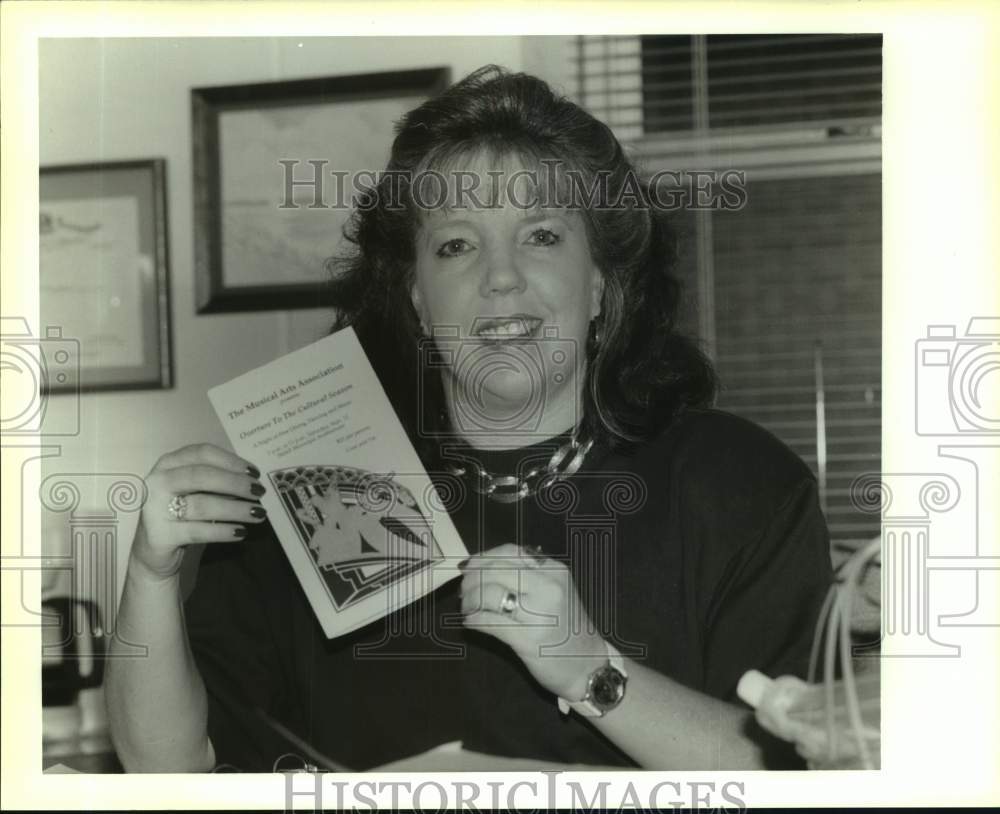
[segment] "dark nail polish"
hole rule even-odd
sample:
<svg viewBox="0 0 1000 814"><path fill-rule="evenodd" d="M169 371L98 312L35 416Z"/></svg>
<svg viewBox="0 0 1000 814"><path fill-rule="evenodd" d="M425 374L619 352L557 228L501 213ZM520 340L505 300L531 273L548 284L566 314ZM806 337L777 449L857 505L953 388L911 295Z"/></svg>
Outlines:
<svg viewBox="0 0 1000 814"><path fill-rule="evenodd" d="M246 471L249 475L255 479L258 479L260 476L260 470L256 467L252 465L247 467Z"/></svg>
<svg viewBox="0 0 1000 814"><path fill-rule="evenodd" d="M234 528L233 533L234 537L239 538L244 538L247 533L247 529L242 526L238 526Z"/></svg>
<svg viewBox="0 0 1000 814"><path fill-rule="evenodd" d="M251 487L250 491L253 495L258 496L265 494L265 489L263 485L255 482Z"/></svg>
<svg viewBox="0 0 1000 814"><path fill-rule="evenodd" d="M255 518L262 518L266 516L266 510L261 506L253 506L250 511L251 516Z"/></svg>

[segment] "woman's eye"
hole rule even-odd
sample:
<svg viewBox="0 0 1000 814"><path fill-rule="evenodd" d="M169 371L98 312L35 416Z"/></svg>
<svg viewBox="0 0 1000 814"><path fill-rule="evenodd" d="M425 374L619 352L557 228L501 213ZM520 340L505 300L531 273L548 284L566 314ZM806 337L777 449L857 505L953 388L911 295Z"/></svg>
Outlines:
<svg viewBox="0 0 1000 814"><path fill-rule="evenodd" d="M438 257L454 257L463 254L469 250L470 246L466 240L458 238L447 241L440 246L436 253Z"/></svg>
<svg viewBox="0 0 1000 814"><path fill-rule="evenodd" d="M540 246L552 246L560 243L561 237L549 229L541 228L533 231L530 236L528 241L531 245Z"/></svg>

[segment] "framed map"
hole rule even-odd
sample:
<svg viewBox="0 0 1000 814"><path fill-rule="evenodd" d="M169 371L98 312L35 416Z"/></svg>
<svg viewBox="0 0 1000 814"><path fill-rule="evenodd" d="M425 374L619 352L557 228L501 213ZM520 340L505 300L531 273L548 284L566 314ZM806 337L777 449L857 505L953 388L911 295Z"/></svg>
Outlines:
<svg viewBox="0 0 1000 814"><path fill-rule="evenodd" d="M447 67L245 85L192 89L197 303L198 313L319 307L327 277L325 261L338 251L356 191L385 168L394 132L393 125L403 114L448 85L450 73Z"/></svg>

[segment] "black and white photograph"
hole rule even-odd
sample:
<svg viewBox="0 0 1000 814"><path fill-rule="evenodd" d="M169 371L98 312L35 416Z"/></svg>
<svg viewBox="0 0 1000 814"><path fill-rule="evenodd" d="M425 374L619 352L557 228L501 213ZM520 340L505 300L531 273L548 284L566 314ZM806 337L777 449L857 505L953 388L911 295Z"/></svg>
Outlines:
<svg viewBox="0 0 1000 814"><path fill-rule="evenodd" d="M893 111L891 35L874 23L680 25L580 26L582 33L444 33L236 28L233 35L184 36L151 18L142 33L37 35L37 312L3 308L4 478L22 479L18 510L37 512L37 540L4 525L4 559L24 595L5 629L35 632L33 774L86 775L114 787L121 775L284 776L267 808L322 807L389 807L742 808L826 781L849 804L890 800L901 708L888 706L906 669L937 670L932 685L984 647L1000 605L988 486L994 474L1000 309L984 294L959 301L960 271L943 269L939 299L903 325L898 242L915 255L926 230L902 238L891 189L915 189ZM996 801L996 779L954 797ZM409 777L391 796L365 778Z"/></svg>
<svg viewBox="0 0 1000 814"><path fill-rule="evenodd" d="M291 760L284 735L247 728L259 708L335 764L368 770L455 743L454 769L503 768L511 761L651 769L878 768L880 717L877 649L855 658L837 637L877 647L877 516L851 503L860 475L880 470L880 218L881 36L874 34L533 37L529 45L563 72L515 70L476 48L482 66L430 65L417 78L436 87L424 98L385 96L394 83L310 76L311 105L288 79L266 93L258 75L276 55L297 55L319 67L342 41L43 41L41 78L88 57L144 75L141 65L188 65L203 60L245 67L254 92L211 92L208 75L174 99L194 115L189 154L167 162L177 174L196 161L188 213L205 183L232 213L198 213L194 231L221 223L219 280L293 281L308 265L320 280L309 305L324 305L331 331L353 327L430 476L447 477L453 519L470 555L458 577L427 598L343 638L323 643L258 499L260 459L239 458L194 421L144 478L147 494L128 561L113 630L150 647L146 659L117 658L114 638L106 665L107 755L128 772L278 770ZM201 375L225 379L283 350L278 343L205 364ZM210 99L228 100L214 130L215 161L205 166L201 111ZM351 43L370 76L399 39ZM355 552L387 550L387 531L374 515L375 541L360 533ZM239 337L231 317L202 352ZM196 405L201 394L185 386L182 347L177 383ZM70 123L49 118L42 98L42 133ZM181 325L214 319L177 308ZM394 638L424 639L423 655ZM282 103L264 119L261 98ZM294 342L320 338L296 327ZM314 537L332 518L307 525Z"/></svg>

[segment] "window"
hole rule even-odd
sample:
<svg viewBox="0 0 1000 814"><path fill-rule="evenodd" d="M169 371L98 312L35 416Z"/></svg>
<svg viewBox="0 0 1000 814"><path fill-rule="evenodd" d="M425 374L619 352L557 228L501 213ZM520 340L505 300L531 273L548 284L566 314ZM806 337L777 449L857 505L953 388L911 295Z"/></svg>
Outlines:
<svg viewBox="0 0 1000 814"><path fill-rule="evenodd" d="M722 35L697 38L682 36L645 36L640 38L643 125L645 134L694 128L696 101L703 96L707 110L707 125L710 129L821 122L842 128L844 122L878 120L881 107L881 35L769 35ZM704 88L696 90L694 81L703 75Z"/></svg>
<svg viewBox="0 0 1000 814"><path fill-rule="evenodd" d="M715 360L723 385L718 406L748 417L773 432L802 457L816 472L836 554L845 555L879 533L878 518L853 509L849 486L859 474L880 470L881 430L881 35L807 35L578 37L579 101L610 125L644 170L737 170L746 172L746 205L738 211L674 211L672 218L683 239L680 272L688 291L682 326L699 336Z"/></svg>
<svg viewBox="0 0 1000 814"><path fill-rule="evenodd" d="M827 129L832 136L863 132L878 126L881 114L881 34L764 35L697 35L578 37L577 61L580 101L593 113L613 127L624 140L708 130L717 132L747 128L800 129L807 124Z"/></svg>

